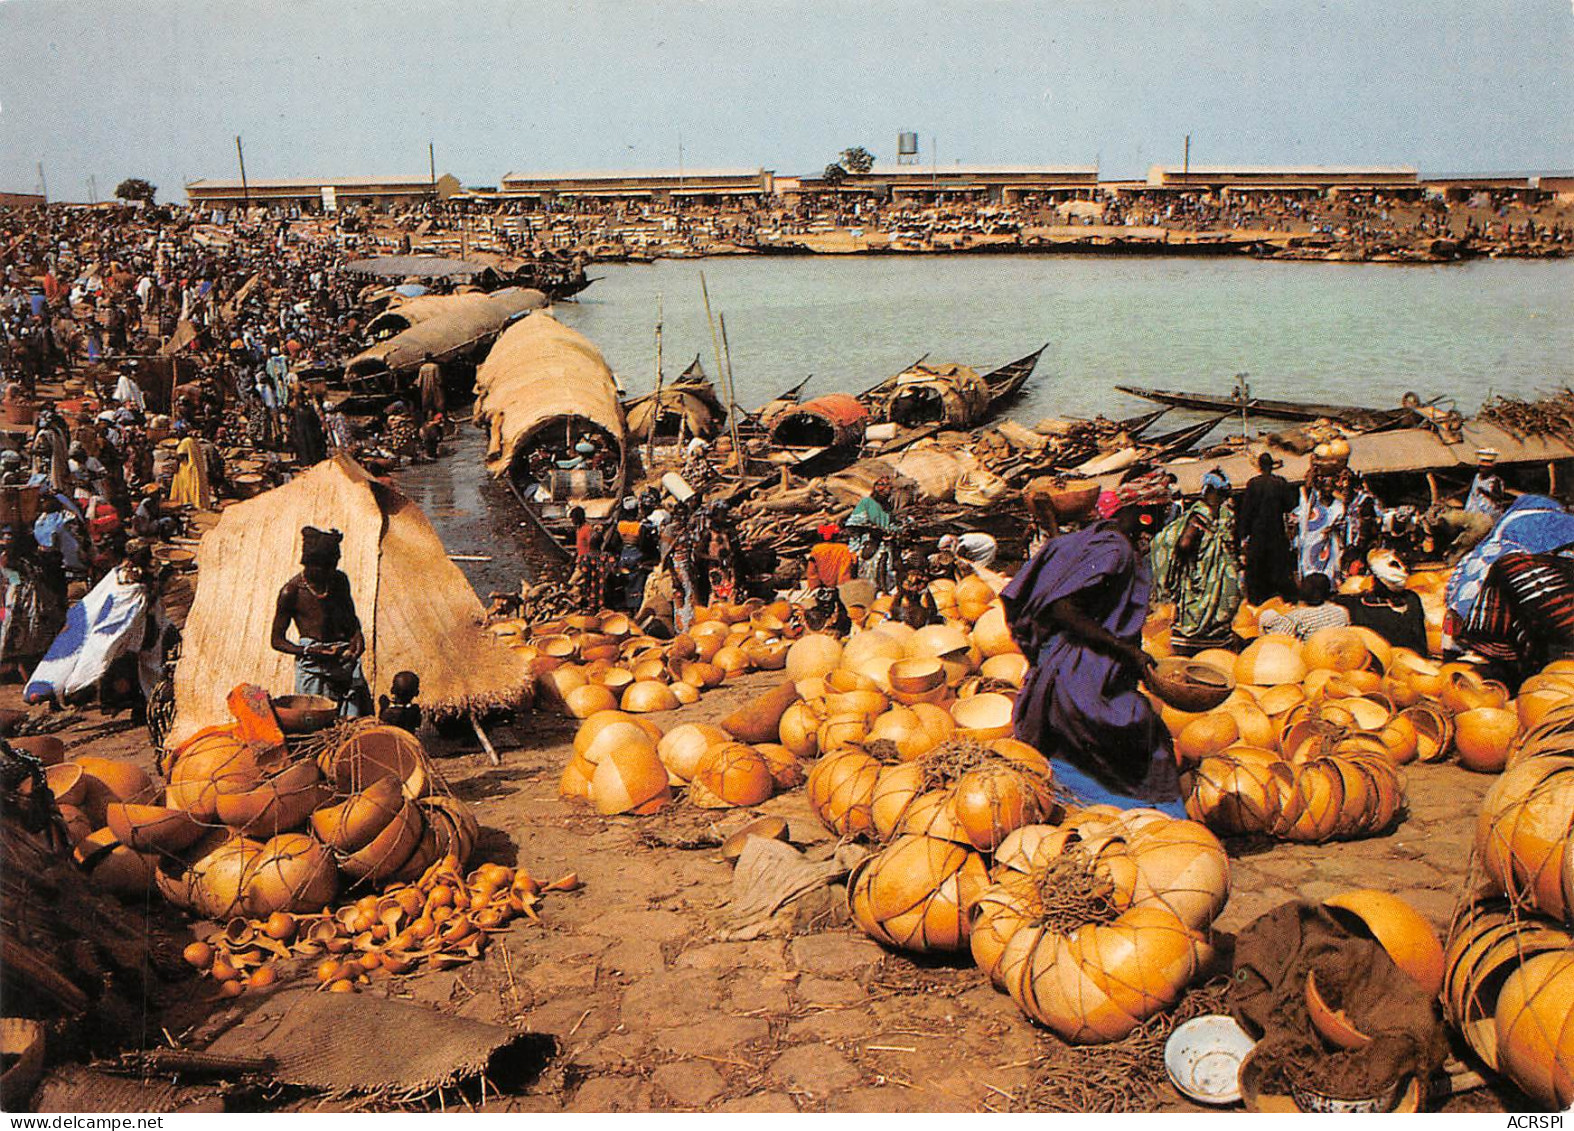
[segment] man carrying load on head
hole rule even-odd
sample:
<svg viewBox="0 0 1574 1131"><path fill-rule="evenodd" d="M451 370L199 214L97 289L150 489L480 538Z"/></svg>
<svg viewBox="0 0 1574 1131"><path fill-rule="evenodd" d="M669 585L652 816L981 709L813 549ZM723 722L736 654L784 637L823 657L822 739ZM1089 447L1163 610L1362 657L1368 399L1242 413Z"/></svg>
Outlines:
<svg viewBox="0 0 1574 1131"><path fill-rule="evenodd" d="M272 649L295 657L295 693L319 696L339 702L341 717L352 718L372 713L371 694L359 661L366 647L347 575L338 569L343 533L302 527L301 571L279 590L271 635ZM298 643L288 639L287 633L293 623L298 635Z"/></svg>

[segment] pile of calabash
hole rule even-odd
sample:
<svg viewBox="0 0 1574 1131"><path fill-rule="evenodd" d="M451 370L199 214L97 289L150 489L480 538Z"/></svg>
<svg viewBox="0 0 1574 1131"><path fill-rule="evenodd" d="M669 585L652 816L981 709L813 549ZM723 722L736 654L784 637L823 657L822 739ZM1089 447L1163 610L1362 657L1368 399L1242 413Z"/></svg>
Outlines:
<svg viewBox="0 0 1574 1131"><path fill-rule="evenodd" d="M600 711L582 722L575 736L573 755L561 778L561 796L590 802L602 815L655 813L674 801L676 790L686 789L689 802L702 808L746 807L760 804L778 791L791 788L803 782L803 767L796 756L772 740L783 712L797 699L796 687L789 681L753 701L718 724L682 724L666 733L650 718L615 710Z"/></svg>
<svg viewBox="0 0 1574 1131"><path fill-rule="evenodd" d="M618 612L576 616L526 627L510 621L492 627L513 642L512 647L529 658L531 670L545 695L571 717L583 719L610 709L636 715L668 711L697 702L702 692L747 672L782 670L791 641L803 632L788 601L757 601L697 608L691 629L665 642L643 634L630 618Z"/></svg>
<svg viewBox="0 0 1574 1131"><path fill-rule="evenodd" d="M1383 831L1403 808L1403 778L1396 768L1414 761L1437 762L1455 753L1464 767L1488 773L1502 769L1521 722L1504 686L1484 679L1467 664L1437 664L1406 649L1393 648L1369 629L1323 628L1303 643L1284 636L1261 636L1238 655L1214 649L1195 657L1233 675L1238 685L1223 705L1209 712L1192 714L1157 703L1183 769L1190 771L1189 813L1223 832L1264 834L1311 842Z"/></svg>
<svg viewBox="0 0 1574 1131"><path fill-rule="evenodd" d="M525 870L488 863L464 876L457 857L449 856L434 864L412 884L391 884L382 894L364 896L352 904L314 914L272 913L261 919L236 918L185 949L186 961L218 982L222 995L233 997L277 982L279 961L319 959L315 972L320 988L330 992L352 992L381 979L410 974L422 965L444 970L480 958L491 936L519 915L538 921L537 907L546 892L578 890L580 883L573 873L542 885Z"/></svg>
<svg viewBox="0 0 1574 1131"><path fill-rule="evenodd" d="M1096 806L1070 812L1061 825L1029 825L1015 831L1000 845L991 874L963 872L971 953L996 987L1007 992L1026 1014L1072 1043L1099 1043L1122 1038L1150 1017L1173 1006L1210 957L1209 928L1228 900L1229 864L1220 842L1204 826L1151 811ZM855 916L886 901L903 902L902 888L882 871L869 884L856 873L850 886ZM1099 895L1093 903L1068 904L1063 894L1067 875L1080 875Z"/></svg>
<svg viewBox="0 0 1574 1131"><path fill-rule="evenodd" d="M216 920L321 911L346 887L372 888L390 881L411 882L448 855L466 861L475 838L475 820L463 803L433 790L437 777L418 739L398 728L367 724L313 757L290 750L264 692L243 684L229 695L232 724L204 729L165 755L162 767L169 781L162 789L134 765L89 757L48 767L45 778L93 881L123 895L141 895L154 886L175 906Z"/></svg>
<svg viewBox="0 0 1574 1131"><path fill-rule="evenodd" d="M1444 998L1450 1017L1475 1052L1491 1068L1502 1071L1534 1098L1561 1111L1574 1102L1574 913L1574 678L1565 666L1555 665L1522 686L1518 707L1529 724L1517 742L1506 769L1484 798L1475 835L1476 860L1487 877L1481 888L1457 913L1450 935Z"/></svg>

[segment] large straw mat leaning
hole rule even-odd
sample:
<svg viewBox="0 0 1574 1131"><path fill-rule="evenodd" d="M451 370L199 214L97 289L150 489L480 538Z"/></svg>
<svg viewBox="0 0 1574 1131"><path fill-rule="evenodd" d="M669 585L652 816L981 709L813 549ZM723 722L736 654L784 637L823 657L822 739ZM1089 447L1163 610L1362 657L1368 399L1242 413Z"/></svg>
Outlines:
<svg viewBox="0 0 1574 1131"><path fill-rule="evenodd" d="M357 463L343 455L323 462L283 486L228 508L200 545L197 593L185 626L182 656L174 675L177 715L169 742L177 743L203 727L229 724L226 696L235 685L254 682L275 695L294 691L294 657L273 651L268 643L278 590L299 571L299 528L308 525L344 531L339 569L347 575L367 645L361 664L373 694L386 693L395 673L409 669L421 677L423 707L437 720L476 710L518 706L527 700L531 684L526 661L486 632L483 606L419 508L397 492L371 479Z"/></svg>

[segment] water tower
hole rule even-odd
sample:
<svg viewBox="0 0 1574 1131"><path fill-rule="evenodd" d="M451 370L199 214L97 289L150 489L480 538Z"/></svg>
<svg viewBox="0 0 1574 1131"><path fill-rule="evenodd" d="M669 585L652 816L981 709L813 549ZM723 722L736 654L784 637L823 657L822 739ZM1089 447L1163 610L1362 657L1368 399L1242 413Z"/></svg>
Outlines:
<svg viewBox="0 0 1574 1131"><path fill-rule="evenodd" d="M919 157L919 150L918 133L911 131L904 131L898 133L897 144L897 165L908 165L917 164Z"/></svg>

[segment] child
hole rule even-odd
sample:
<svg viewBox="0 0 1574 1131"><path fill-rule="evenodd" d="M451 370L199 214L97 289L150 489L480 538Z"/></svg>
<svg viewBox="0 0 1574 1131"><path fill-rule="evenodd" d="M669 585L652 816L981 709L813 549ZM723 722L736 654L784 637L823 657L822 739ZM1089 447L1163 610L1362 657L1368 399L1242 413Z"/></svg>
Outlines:
<svg viewBox="0 0 1574 1131"><path fill-rule="evenodd" d="M401 671L394 676L390 688L392 697L385 695L379 698L379 721L385 725L396 726L413 733L420 728L422 717L422 708L413 701L419 696L420 684L419 677L411 671Z"/></svg>
<svg viewBox="0 0 1574 1131"><path fill-rule="evenodd" d="M909 554L891 613L891 619L915 629L937 622L939 618L936 602L928 587L929 582L923 567L924 558L917 554Z"/></svg>

